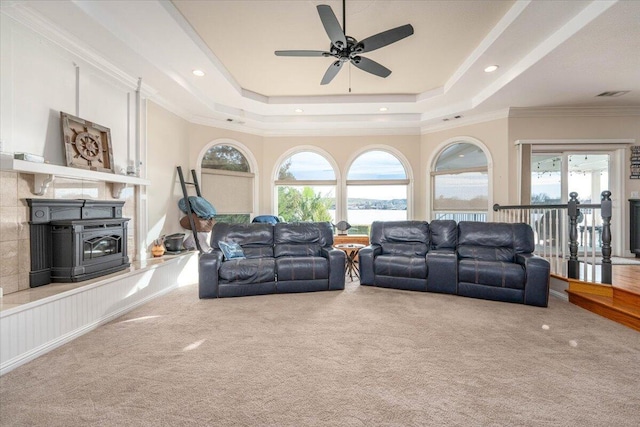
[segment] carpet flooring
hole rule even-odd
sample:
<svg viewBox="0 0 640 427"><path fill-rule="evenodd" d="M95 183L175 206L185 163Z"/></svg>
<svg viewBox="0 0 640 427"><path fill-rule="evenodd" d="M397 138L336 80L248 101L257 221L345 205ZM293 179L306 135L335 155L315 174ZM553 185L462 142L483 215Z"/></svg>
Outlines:
<svg viewBox="0 0 640 427"><path fill-rule="evenodd" d="M637 426L640 419L640 333L553 297L549 309L436 294L363 287L354 282L341 291L204 300L198 300L196 285L179 288L5 375L0 378L0 426L10 426L450 426Z"/></svg>

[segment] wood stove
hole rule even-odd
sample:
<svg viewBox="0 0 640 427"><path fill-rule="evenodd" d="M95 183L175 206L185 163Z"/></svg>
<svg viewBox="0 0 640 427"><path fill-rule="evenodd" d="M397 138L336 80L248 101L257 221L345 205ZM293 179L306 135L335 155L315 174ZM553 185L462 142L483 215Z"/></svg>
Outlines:
<svg viewBox="0 0 640 427"><path fill-rule="evenodd" d="M67 200L41 199L26 199L30 207L31 258L30 286L34 287L53 282L78 282L129 268L130 263L127 254L127 226L128 218L122 218L123 201Z"/></svg>

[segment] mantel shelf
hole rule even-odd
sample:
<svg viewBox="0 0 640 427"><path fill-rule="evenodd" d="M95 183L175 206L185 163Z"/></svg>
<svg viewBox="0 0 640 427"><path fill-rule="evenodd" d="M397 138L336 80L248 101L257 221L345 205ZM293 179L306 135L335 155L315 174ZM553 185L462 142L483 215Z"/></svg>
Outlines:
<svg viewBox="0 0 640 427"><path fill-rule="evenodd" d="M34 188L32 192L36 195L43 195L55 177L59 177L107 182L112 184L112 194L114 198L119 198L123 189L130 185L147 186L151 184L149 180L133 176L114 174L45 163L38 163L14 159L11 155L3 154L0 157L0 169L34 175Z"/></svg>

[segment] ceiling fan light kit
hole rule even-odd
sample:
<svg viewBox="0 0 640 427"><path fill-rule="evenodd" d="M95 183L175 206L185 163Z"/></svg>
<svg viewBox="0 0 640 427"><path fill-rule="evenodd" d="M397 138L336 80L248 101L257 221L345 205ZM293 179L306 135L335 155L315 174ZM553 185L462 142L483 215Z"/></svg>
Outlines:
<svg viewBox="0 0 640 427"><path fill-rule="evenodd" d="M376 62L360 55L386 46L414 34L414 28L408 24L385 31L369 37L359 42L355 38L346 35L345 8L345 0L343 0L343 26L341 27L333 11L329 5L318 5L317 9L322 23L331 43L328 51L302 50L283 50L275 51L275 55L280 56L305 57L332 57L337 59L328 68L321 81L321 85L325 85L331 82L341 69L344 63L348 62L362 70L380 77L385 78L391 74L391 70Z"/></svg>

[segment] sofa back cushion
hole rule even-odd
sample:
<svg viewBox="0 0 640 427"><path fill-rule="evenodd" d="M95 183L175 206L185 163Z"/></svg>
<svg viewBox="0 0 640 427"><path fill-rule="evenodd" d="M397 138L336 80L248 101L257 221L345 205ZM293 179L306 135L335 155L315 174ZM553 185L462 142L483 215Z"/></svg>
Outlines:
<svg viewBox="0 0 640 427"><path fill-rule="evenodd" d="M425 221L374 221L371 226L370 239L371 244L381 245L383 255L384 254L404 256L425 256L429 248L429 224Z"/></svg>
<svg viewBox="0 0 640 427"><path fill-rule="evenodd" d="M218 242L234 242L240 245L246 258L258 258L273 257L273 244L274 240L273 235L273 225L269 224L256 223L246 224L238 224L221 222L215 224L212 231L211 240L211 247L215 249L220 249Z"/></svg>
<svg viewBox="0 0 640 427"><path fill-rule="evenodd" d="M458 230L456 222L453 220L435 220L429 223L430 237L430 249L455 249L458 242Z"/></svg>
<svg viewBox="0 0 640 427"><path fill-rule="evenodd" d="M292 256L321 256L321 247L329 247L333 245L333 234L331 226L328 222L301 222L299 223L279 223L274 225L274 239L275 243L274 252L275 257Z"/></svg>
<svg viewBox="0 0 640 427"><path fill-rule="evenodd" d="M534 242L533 231L529 225L522 223L493 223L462 221L458 225L458 255L459 259L470 258L492 261L514 262L515 254L522 253L531 253L534 249Z"/></svg>

